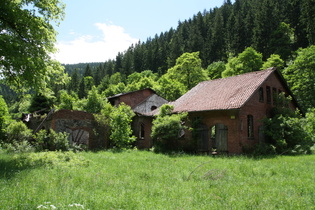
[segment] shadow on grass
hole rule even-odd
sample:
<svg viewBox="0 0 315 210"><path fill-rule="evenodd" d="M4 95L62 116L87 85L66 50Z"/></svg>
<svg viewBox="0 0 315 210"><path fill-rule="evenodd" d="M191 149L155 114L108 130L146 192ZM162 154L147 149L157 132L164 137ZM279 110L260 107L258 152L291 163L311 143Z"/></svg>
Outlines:
<svg viewBox="0 0 315 210"><path fill-rule="evenodd" d="M22 171L28 169L34 168L34 166L30 166L25 164L21 165L19 165L19 158L21 158L22 157L14 158L13 159L13 154L0 154L0 179L10 179L14 177Z"/></svg>

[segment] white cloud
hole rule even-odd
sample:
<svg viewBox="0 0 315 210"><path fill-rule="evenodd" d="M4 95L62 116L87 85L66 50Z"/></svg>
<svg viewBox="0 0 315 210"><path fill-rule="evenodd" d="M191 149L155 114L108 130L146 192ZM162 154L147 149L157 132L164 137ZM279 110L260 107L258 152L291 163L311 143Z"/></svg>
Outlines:
<svg viewBox="0 0 315 210"><path fill-rule="evenodd" d="M94 62L103 62L109 59L114 59L118 53L124 51L133 43L138 42L138 39L132 37L124 31L124 28L112 24L100 23L96 23L95 26L101 31L102 35L86 35L75 38L71 41L67 42L58 42L56 46L59 50L55 55L54 58L62 63L69 64L77 63Z"/></svg>

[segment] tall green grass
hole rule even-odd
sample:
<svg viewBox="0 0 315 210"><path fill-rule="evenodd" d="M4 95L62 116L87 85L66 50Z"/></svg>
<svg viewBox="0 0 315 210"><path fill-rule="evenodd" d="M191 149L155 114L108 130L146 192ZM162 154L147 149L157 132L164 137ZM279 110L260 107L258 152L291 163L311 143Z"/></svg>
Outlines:
<svg viewBox="0 0 315 210"><path fill-rule="evenodd" d="M34 209L38 208L77 209L140 209L276 209L315 209L315 155L307 156L285 156L270 158L254 159L240 156L232 157L221 157L178 155L171 156L143 151L127 151L118 153L113 152L53 153L33 153L20 155L0 154L0 209Z"/></svg>

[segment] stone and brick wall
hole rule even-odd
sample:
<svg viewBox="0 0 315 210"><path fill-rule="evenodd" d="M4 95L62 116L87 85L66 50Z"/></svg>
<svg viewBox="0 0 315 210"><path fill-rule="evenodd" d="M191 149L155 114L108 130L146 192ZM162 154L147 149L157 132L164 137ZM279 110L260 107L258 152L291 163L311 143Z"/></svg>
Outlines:
<svg viewBox="0 0 315 210"><path fill-rule="evenodd" d="M51 126L52 129L58 132L66 132L70 134L70 142L80 143L87 145L90 149L101 148L106 148L108 145L108 133L105 131L108 131L108 128L101 128L97 123L94 118L93 114L81 111L67 110L59 110L52 115Z"/></svg>

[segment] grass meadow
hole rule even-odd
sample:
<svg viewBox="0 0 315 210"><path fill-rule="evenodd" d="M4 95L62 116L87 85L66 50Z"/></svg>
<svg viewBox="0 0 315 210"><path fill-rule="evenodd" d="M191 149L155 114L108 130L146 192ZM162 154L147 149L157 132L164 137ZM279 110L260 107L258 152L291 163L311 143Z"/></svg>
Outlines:
<svg viewBox="0 0 315 210"><path fill-rule="evenodd" d="M315 209L315 155L303 156L284 156L265 158L251 158L242 156L224 157L199 156L180 154L171 155L157 154L147 151L129 151L119 152L103 151L99 152L64 153L58 152L28 153L24 154L0 154L0 209L119 209Z"/></svg>

